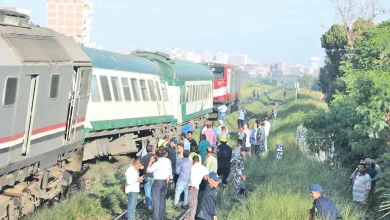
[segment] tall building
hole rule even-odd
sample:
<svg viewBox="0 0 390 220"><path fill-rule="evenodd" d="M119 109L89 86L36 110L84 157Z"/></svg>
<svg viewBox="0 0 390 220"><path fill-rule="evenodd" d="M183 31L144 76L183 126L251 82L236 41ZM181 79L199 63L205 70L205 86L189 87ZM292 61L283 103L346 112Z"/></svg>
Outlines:
<svg viewBox="0 0 390 220"><path fill-rule="evenodd" d="M232 64L237 65L246 65L248 62L248 56L245 54L237 53L232 55L230 61L228 61Z"/></svg>
<svg viewBox="0 0 390 220"><path fill-rule="evenodd" d="M29 16L31 15L31 11L25 9L10 7L0 7L0 9L3 9L4 10L16 12L21 14Z"/></svg>
<svg viewBox="0 0 390 220"><path fill-rule="evenodd" d="M317 57L312 57L310 58L311 68L315 71L319 70L319 63L320 59Z"/></svg>
<svg viewBox="0 0 390 220"><path fill-rule="evenodd" d="M227 64L229 60L229 54L220 52L219 52L217 53L216 53L215 57L214 62L222 64Z"/></svg>
<svg viewBox="0 0 390 220"><path fill-rule="evenodd" d="M81 43L87 46L100 47L91 41L92 18L93 8L93 4L90 2L82 0L47 0L47 27L64 34L72 37L77 41L75 42Z"/></svg>
<svg viewBox="0 0 390 220"><path fill-rule="evenodd" d="M276 64L275 65L275 69L283 72L283 75L287 75L291 73L291 64L287 63L278 63Z"/></svg>
<svg viewBox="0 0 390 220"><path fill-rule="evenodd" d="M201 51L200 53L201 57L201 61L204 62L213 62L213 54L211 52L207 51Z"/></svg>
<svg viewBox="0 0 390 220"><path fill-rule="evenodd" d="M191 51L192 52L187 52L186 56L186 60L193 62L198 63L202 62L202 58L200 53L195 52Z"/></svg>
<svg viewBox="0 0 390 220"><path fill-rule="evenodd" d="M167 48L167 52L168 56L172 59L176 59L181 60L186 59L186 55L183 49L179 48Z"/></svg>

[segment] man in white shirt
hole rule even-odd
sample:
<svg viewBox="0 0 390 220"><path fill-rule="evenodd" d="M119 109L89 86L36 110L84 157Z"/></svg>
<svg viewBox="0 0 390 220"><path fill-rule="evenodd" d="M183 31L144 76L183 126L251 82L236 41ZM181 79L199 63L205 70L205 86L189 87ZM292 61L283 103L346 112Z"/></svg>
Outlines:
<svg viewBox="0 0 390 220"><path fill-rule="evenodd" d="M267 146L269 133L270 131L270 127L271 125L268 120L268 117L265 117L264 120L265 137L265 153L268 149Z"/></svg>
<svg viewBox="0 0 390 220"><path fill-rule="evenodd" d="M200 159L199 157L195 155L192 159L193 161L193 165L191 169L190 179L189 188L190 186L189 195L189 205L190 209L189 214L190 217L189 220L194 220L195 218L196 211L197 207L198 199L199 186L203 178L207 180L209 172L206 167L202 165L199 161Z"/></svg>
<svg viewBox="0 0 390 220"><path fill-rule="evenodd" d="M220 117L220 120L225 121L228 108L227 109L227 104L224 104L220 106L219 105L218 109Z"/></svg>
<svg viewBox="0 0 390 220"><path fill-rule="evenodd" d="M140 190L140 182L144 181L144 176L139 177L139 173L138 171L143 168L141 161L137 158L127 170L125 174L126 183L125 184L125 193L127 194L128 198L128 204L127 211L128 219L132 219L131 220L135 219L134 217L136 209L137 203L137 196Z"/></svg>
<svg viewBox="0 0 390 220"><path fill-rule="evenodd" d="M167 187L169 182L172 183L172 178L173 180L171 162L167 157L168 153L166 149L156 151L156 155L158 158L156 162L154 162L156 158L152 157L147 168L147 173L153 173L154 182L152 189L153 219L156 220L164 219L166 212L166 201Z"/></svg>

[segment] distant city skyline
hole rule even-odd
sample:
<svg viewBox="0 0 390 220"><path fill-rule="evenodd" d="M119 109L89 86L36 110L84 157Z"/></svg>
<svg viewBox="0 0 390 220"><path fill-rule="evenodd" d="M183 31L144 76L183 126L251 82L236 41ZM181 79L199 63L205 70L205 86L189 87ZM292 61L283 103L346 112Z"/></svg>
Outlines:
<svg viewBox="0 0 390 220"><path fill-rule="evenodd" d="M313 1L309 0L297 0L293 1L277 0L272 1L264 0L244 0L239 2L231 0L217 0L213 1L201 0L194 2L185 2L178 0L156 1L151 4L147 1L137 1L131 2L124 0L90 0L94 5L94 10L92 22L91 41L98 43L108 50L115 51L120 49L127 50L135 50L141 48L152 48L159 51L163 51L168 47L174 47L185 48L189 51L220 51L231 54L240 52L248 55L248 60L261 63L270 62L277 62L298 63L310 65L310 56L319 57L321 64L324 58L324 52L320 43L320 38L335 22L335 15L333 7L328 0ZM0 6L15 7L31 11L32 22L45 27L47 10L46 0L0 0ZM390 8L390 1L382 1L383 7Z"/></svg>

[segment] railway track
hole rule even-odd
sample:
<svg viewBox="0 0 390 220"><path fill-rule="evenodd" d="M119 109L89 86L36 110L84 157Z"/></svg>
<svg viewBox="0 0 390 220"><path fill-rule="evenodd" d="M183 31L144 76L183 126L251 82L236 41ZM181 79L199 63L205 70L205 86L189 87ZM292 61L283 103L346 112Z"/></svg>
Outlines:
<svg viewBox="0 0 390 220"><path fill-rule="evenodd" d="M139 219L146 220L153 219L151 215L152 215L152 212L150 210L146 210L146 208L144 207L142 207L142 203L145 197L141 197L137 202L137 207L136 211L137 213L141 212L141 214L135 219ZM185 216L188 214L189 210L190 209L183 209L178 216L174 218L169 218L172 220L184 220ZM112 219L115 220L127 220L127 210L124 210L124 211L114 218Z"/></svg>

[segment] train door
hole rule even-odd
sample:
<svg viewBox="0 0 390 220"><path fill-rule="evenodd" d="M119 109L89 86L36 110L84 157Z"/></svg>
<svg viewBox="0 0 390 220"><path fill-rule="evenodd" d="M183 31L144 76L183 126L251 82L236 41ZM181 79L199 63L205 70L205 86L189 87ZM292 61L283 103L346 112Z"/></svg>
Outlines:
<svg viewBox="0 0 390 220"><path fill-rule="evenodd" d="M34 119L35 111L35 107L37 96L39 77L39 75L30 75L31 77L29 95L29 100L27 109L26 126L25 124L24 136L22 146L22 150L21 154L24 156L28 153L31 142L32 131Z"/></svg>
<svg viewBox="0 0 390 220"><path fill-rule="evenodd" d="M165 103L167 101L163 99L165 98L163 97L162 92L160 88L159 81L157 80L154 81L155 85L154 88L155 88L157 96L158 108L160 115L166 115Z"/></svg>
<svg viewBox="0 0 390 220"><path fill-rule="evenodd" d="M84 74L87 74L87 71L82 68L76 67L74 68L73 83L71 90L70 99L69 97L68 114L66 124L65 137L65 141L66 143L71 142L73 141L76 131L78 120L78 116L80 104L80 100L81 96L80 94L82 86L83 78L85 77Z"/></svg>

